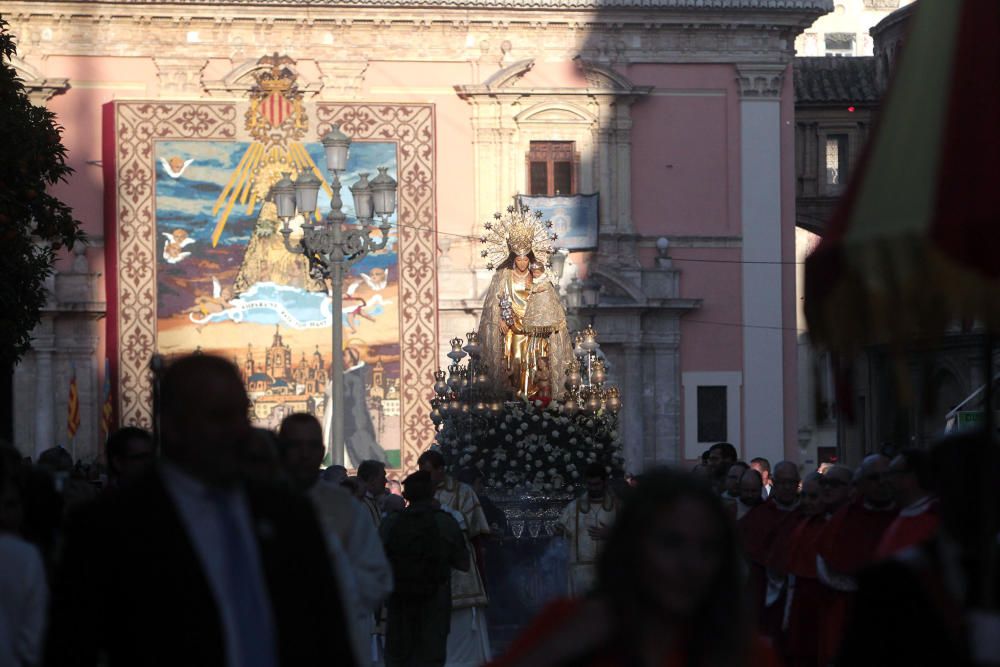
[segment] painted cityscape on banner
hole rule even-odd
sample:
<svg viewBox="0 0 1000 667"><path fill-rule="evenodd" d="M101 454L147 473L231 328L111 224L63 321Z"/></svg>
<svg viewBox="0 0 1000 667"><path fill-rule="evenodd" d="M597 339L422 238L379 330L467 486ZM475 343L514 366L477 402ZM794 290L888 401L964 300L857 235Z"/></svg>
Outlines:
<svg viewBox="0 0 1000 667"><path fill-rule="evenodd" d="M274 429L288 413L310 412L330 431L329 374L331 359L331 300L323 282L310 277L305 260L286 251L273 203L267 201L250 211L239 201L225 219L216 244L212 238L219 220L217 203L251 144L244 142L190 141L161 141L156 143L157 333L159 352L169 356L200 351L230 358L242 370L256 425ZM400 444L400 350L398 236L394 227L386 247L353 265L344 282L342 312L336 316L344 330L346 465L355 466L363 459L376 458L398 468ZM355 222L350 188L364 171L373 177L382 166L396 179L397 168L395 142L355 142L351 147L347 169L341 176L343 209L350 224ZM322 145L305 146L314 164L324 165ZM318 210L325 215L331 198L321 189ZM292 243L300 236L301 217L292 220Z"/></svg>

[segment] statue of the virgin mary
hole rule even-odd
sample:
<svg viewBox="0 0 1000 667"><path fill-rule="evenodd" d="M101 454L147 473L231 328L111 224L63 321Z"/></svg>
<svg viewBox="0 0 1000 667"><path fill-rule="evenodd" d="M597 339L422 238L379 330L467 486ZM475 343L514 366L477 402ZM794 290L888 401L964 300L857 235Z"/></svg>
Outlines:
<svg viewBox="0 0 1000 667"><path fill-rule="evenodd" d="M544 395L547 383L553 389L560 385L568 363L573 360L573 350L567 327L565 312L544 270L554 249L551 242L557 237L549 232L552 222L543 220L540 211L533 212L518 202L508 207L506 216L496 213L493 220L485 225L486 234L479 240L486 246L481 255L487 259L487 268L497 270L485 297L478 333L484 362L488 365L488 374L497 385L507 387L517 395L527 399L554 398Z"/></svg>

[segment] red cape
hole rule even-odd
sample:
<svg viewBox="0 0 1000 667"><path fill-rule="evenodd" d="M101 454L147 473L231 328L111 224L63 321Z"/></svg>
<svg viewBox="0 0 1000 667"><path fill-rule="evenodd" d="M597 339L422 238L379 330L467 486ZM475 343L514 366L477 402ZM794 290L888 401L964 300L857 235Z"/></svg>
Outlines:
<svg viewBox="0 0 1000 667"><path fill-rule="evenodd" d="M900 513L885 532L876 550L876 558L880 560L887 558L899 552L928 540L935 535L940 524L940 512L938 502L931 499L924 510L916 514L908 514L904 511Z"/></svg>
<svg viewBox="0 0 1000 667"><path fill-rule="evenodd" d="M832 516L821 537L818 551L832 571L842 574L853 575L867 565L874 561L876 550L883 535L898 513L896 509L880 511L868 508L860 499L842 508Z"/></svg>
<svg viewBox="0 0 1000 667"><path fill-rule="evenodd" d="M741 538L745 555L748 560L759 565L766 565L774 543L784 532L793 528L798 514L794 509L782 509L774 499L769 499L746 514L737 523L737 529Z"/></svg>
<svg viewBox="0 0 1000 667"><path fill-rule="evenodd" d="M827 519L825 515L822 514L810 517L798 523L789 540L789 546L786 558L786 571L798 578L804 578L817 579L816 557L819 549L819 543L827 524Z"/></svg>

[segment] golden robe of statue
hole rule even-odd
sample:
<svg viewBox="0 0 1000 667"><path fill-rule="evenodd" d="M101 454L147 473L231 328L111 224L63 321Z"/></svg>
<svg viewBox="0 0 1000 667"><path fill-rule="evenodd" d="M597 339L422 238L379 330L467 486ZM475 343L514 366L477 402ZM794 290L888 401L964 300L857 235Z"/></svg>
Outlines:
<svg viewBox="0 0 1000 667"><path fill-rule="evenodd" d="M564 310L548 278L534 283L527 267L528 257L514 257L510 267L498 269L486 296L479 329L483 358L489 367L489 373L496 383L507 386L522 398L535 398L540 391L534 377L540 366L547 366L553 390L559 387L568 362L573 359L572 344L569 337Z"/></svg>

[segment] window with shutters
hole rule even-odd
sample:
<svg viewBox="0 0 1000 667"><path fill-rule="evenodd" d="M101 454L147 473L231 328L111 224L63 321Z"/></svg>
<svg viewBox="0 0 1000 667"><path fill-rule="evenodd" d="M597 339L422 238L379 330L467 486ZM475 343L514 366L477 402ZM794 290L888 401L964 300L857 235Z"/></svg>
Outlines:
<svg viewBox="0 0 1000 667"><path fill-rule="evenodd" d="M575 152L575 141L531 141L527 159L527 189L529 195L571 195L577 193L577 176L580 156Z"/></svg>

